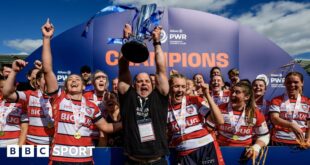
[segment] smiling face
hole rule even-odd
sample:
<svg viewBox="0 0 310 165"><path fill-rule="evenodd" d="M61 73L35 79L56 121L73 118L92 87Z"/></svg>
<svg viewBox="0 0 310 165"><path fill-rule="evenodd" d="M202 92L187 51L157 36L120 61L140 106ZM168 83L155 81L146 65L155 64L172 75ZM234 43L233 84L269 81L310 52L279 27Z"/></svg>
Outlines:
<svg viewBox="0 0 310 165"><path fill-rule="evenodd" d="M264 81L265 80L255 80L252 84L254 94L255 98L262 96L264 96L266 91L266 85Z"/></svg>
<svg viewBox="0 0 310 165"><path fill-rule="evenodd" d="M75 94L82 94L84 87L84 85L82 79L79 75L73 74L71 75L67 78L65 86L66 88L67 93L72 95Z"/></svg>
<svg viewBox="0 0 310 165"><path fill-rule="evenodd" d="M231 104L233 109L240 110L244 107L245 107L245 106L247 102L250 98L251 97L247 94L246 93L242 87L238 86L234 86L231 92L230 101L231 99Z"/></svg>
<svg viewBox="0 0 310 165"><path fill-rule="evenodd" d="M200 74L196 74L194 77L194 81L195 85L200 87L202 83L203 85L204 81L204 80L202 75Z"/></svg>
<svg viewBox="0 0 310 165"><path fill-rule="evenodd" d="M296 99L298 95L298 94L302 93L303 85L303 81L301 77L299 76L301 75L296 74L292 74L288 76L285 79L285 84L287 93L290 98L292 98Z"/></svg>
<svg viewBox="0 0 310 165"><path fill-rule="evenodd" d="M135 88L139 96L143 97L144 98L148 96L152 91L152 85L151 80L148 74L146 73L139 73L136 77L136 79L134 85Z"/></svg>
<svg viewBox="0 0 310 165"><path fill-rule="evenodd" d="M211 88L213 92L219 92L221 91L223 86L224 86L224 84L223 80L221 76L213 76L211 80Z"/></svg>
<svg viewBox="0 0 310 165"><path fill-rule="evenodd" d="M101 72L96 72L98 73L95 73L94 77L93 84L96 91L96 92L100 92L100 93L104 92L107 88L107 75L105 73Z"/></svg>
<svg viewBox="0 0 310 165"><path fill-rule="evenodd" d="M38 83L36 85L38 88L39 89L42 91L45 91L47 87L46 86L45 79L44 78L44 74L42 74L40 78L36 79L36 83Z"/></svg>
<svg viewBox="0 0 310 165"><path fill-rule="evenodd" d="M171 102L174 104L180 104L182 102L182 98L185 96L186 92L186 79L184 78L179 77L175 77L170 80L170 90Z"/></svg>

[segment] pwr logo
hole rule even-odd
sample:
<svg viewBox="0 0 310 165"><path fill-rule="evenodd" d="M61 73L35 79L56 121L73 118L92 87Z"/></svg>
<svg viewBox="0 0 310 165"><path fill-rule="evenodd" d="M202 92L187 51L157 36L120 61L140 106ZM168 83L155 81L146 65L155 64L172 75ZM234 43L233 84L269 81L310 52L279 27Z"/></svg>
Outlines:
<svg viewBox="0 0 310 165"><path fill-rule="evenodd" d="M282 74L283 73L278 73L280 74L271 74L270 77L270 81L271 87L276 88L284 88L284 83L285 79Z"/></svg>
<svg viewBox="0 0 310 165"><path fill-rule="evenodd" d="M66 75L57 75L57 81L65 81L66 80L68 76Z"/></svg>
<svg viewBox="0 0 310 165"><path fill-rule="evenodd" d="M170 29L169 34L169 43L173 45L186 45L187 35L183 30L184 29Z"/></svg>
<svg viewBox="0 0 310 165"><path fill-rule="evenodd" d="M57 81L60 82L65 81L67 79L68 75L72 74L71 73L71 71L69 70L67 71L57 71Z"/></svg>

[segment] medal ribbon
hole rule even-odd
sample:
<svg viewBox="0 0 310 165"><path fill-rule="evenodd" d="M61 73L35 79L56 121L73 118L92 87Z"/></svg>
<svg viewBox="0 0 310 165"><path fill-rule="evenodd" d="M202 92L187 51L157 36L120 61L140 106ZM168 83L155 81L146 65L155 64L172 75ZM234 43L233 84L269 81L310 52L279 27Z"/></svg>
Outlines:
<svg viewBox="0 0 310 165"><path fill-rule="evenodd" d="M78 131L82 126L82 125L85 121L85 114L86 104L86 100L83 96L81 102L81 106L73 104L71 99L70 98L70 103L72 107L74 118L75 131L78 132Z"/></svg>
<svg viewBox="0 0 310 165"><path fill-rule="evenodd" d="M184 134L185 133L186 123L186 119L185 115L186 109L186 99L185 95L182 99L181 108L178 113L174 110L172 105L170 101L170 105L173 113L173 115L180 129L181 134Z"/></svg>
<svg viewBox="0 0 310 165"><path fill-rule="evenodd" d="M298 112L298 108L300 108L301 104L301 96L302 95L298 94L295 105L293 111L292 110L290 100L287 94L285 94L284 97L285 103L285 107L287 111L288 115L289 114L288 116L290 119L291 122L293 120L296 115L297 117Z"/></svg>
<svg viewBox="0 0 310 165"><path fill-rule="evenodd" d="M244 121L245 115L245 108L244 106L243 111L237 122L236 123L235 117L233 113L233 108L232 110L231 104L228 104L228 113L231 125L233 127L234 131L234 133L237 133L239 130L241 126L242 121Z"/></svg>
<svg viewBox="0 0 310 165"><path fill-rule="evenodd" d="M51 105L49 101L49 99L44 99L41 89L40 91L39 89L38 94L38 95L41 107L43 111L43 113L48 120L48 121L52 121L53 122L52 106Z"/></svg>

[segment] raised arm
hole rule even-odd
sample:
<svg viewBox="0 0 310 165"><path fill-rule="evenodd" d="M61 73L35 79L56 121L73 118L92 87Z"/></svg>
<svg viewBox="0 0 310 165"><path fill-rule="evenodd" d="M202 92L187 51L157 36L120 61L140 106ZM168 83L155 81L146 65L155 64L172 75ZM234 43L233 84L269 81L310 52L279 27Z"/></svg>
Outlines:
<svg viewBox="0 0 310 165"><path fill-rule="evenodd" d="M17 60L13 61L12 66L12 70L9 75L6 81L5 82L3 90L3 95L5 99L9 100L14 102L17 101L17 94L15 92L15 85L16 77L17 73L23 69L27 64L28 63L20 59Z"/></svg>
<svg viewBox="0 0 310 165"><path fill-rule="evenodd" d="M205 83L201 84L201 86L203 90L204 95L206 98L210 107L211 111L211 116L212 120L216 122L218 124L224 124L224 120L221 112L219 108L215 102L214 101L210 94L209 89L209 85Z"/></svg>
<svg viewBox="0 0 310 165"><path fill-rule="evenodd" d="M155 28L152 33L154 49L155 53L156 72L156 80L155 78L156 83L155 85L156 87L162 95L168 95L169 91L169 85L167 76L167 72L166 59L162 50L160 41L161 27L155 27Z"/></svg>
<svg viewBox="0 0 310 165"><path fill-rule="evenodd" d="M121 52L120 51L119 66L119 72L118 77L119 81L118 86L118 91L122 94L124 94L129 88L131 84L131 74L129 68L129 61L124 58ZM123 38L128 39L132 32L132 29L130 25L128 24L126 24L123 31Z"/></svg>
<svg viewBox="0 0 310 165"><path fill-rule="evenodd" d="M41 29L43 37L42 59L42 66L44 74L44 76L47 88L47 92L49 93L54 92L58 89L58 85L56 77L53 71L52 64L52 56L50 44L51 39L54 33L54 28L52 24L50 22L48 18L46 22Z"/></svg>

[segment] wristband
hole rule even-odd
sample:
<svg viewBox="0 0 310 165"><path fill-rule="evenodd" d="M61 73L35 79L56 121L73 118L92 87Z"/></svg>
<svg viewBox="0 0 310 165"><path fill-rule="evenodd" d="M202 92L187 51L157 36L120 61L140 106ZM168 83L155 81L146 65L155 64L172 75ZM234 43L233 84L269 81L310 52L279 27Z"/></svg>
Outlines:
<svg viewBox="0 0 310 165"><path fill-rule="evenodd" d="M161 45L161 42L159 41L157 42L153 42L153 46L160 45Z"/></svg>
<svg viewBox="0 0 310 165"><path fill-rule="evenodd" d="M251 148L258 153L260 152L261 148L261 146L257 144L254 144Z"/></svg>

